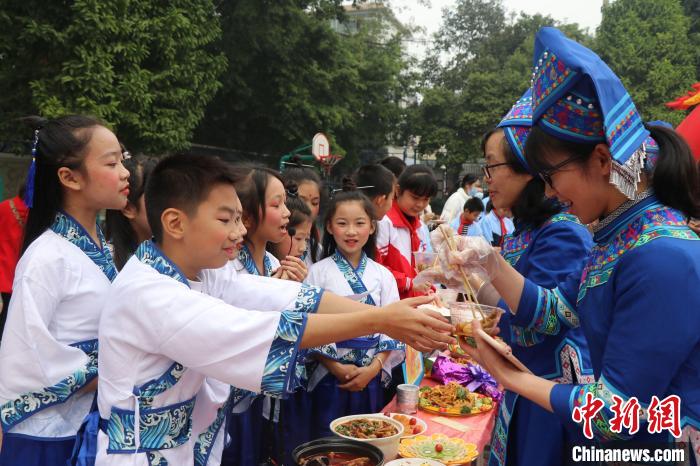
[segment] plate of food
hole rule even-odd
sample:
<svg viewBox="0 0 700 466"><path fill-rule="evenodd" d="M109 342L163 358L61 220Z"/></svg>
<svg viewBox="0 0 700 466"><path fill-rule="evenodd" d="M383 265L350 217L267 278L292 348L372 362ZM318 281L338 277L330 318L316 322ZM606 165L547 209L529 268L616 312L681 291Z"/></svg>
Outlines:
<svg viewBox="0 0 700 466"><path fill-rule="evenodd" d="M399 413L385 413L385 416L387 416L402 423L404 427L404 431L401 437L402 439L415 437L417 435L425 433L427 429L427 423L415 416Z"/></svg>
<svg viewBox="0 0 700 466"><path fill-rule="evenodd" d="M330 430L339 436L344 438L368 443L377 447L383 452L385 458L394 458L397 454L400 439L403 433L403 424L397 420L378 414L364 414L347 416L336 419L330 423Z"/></svg>
<svg viewBox="0 0 700 466"><path fill-rule="evenodd" d="M421 387L419 395L419 407L424 410L431 413L448 416L468 416L477 415L491 410L494 406L493 398L477 393L471 392L466 388L455 382L451 382L445 385L440 385L432 387Z"/></svg>
<svg viewBox="0 0 700 466"><path fill-rule="evenodd" d="M394 460L385 464L385 466L444 466L444 463L437 461L425 458L404 458L400 459Z"/></svg>
<svg viewBox="0 0 700 466"><path fill-rule="evenodd" d="M411 439L406 439L402 440L399 450L399 454L405 458L413 458L430 459L438 461L446 465L456 465L473 462L477 457L478 452L475 444L467 442L459 438L452 438L442 434L434 434L430 436L419 435Z"/></svg>

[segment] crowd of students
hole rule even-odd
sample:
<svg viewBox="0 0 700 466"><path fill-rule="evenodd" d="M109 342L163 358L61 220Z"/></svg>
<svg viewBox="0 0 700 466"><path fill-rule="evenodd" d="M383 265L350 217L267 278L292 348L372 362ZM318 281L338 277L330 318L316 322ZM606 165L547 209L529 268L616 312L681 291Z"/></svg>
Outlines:
<svg viewBox="0 0 700 466"><path fill-rule="evenodd" d="M3 433L0 465L226 465L291 464L290 450L304 442L330 434L329 421L344 415L380 411L400 380L405 344L422 351L446 348L452 328L437 314L414 309L431 301L436 284L415 281L414 252L431 248L423 216L439 186L429 166L405 166L394 156L359 168L336 190L326 191L314 169L292 159L281 173L261 166L228 164L210 156L177 155L164 158L132 157L102 122L86 116L67 116L51 120L31 119L33 160L24 194L9 206L23 235L0 347L0 417ZM490 465L560 465L569 462L567 445L588 442L570 416L590 392L606 401L592 429L599 442L645 440L668 445L677 440L665 434L626 435L606 428L612 414L611 395L648 402L652 396L678 395L682 399L680 425L692 465L698 462L700 418L700 241L687 222L700 216L700 173L686 145L672 129L643 123L631 99L613 72L592 52L551 28L544 28L537 34L531 86L496 127L485 135L482 144L487 200L470 174L445 205L440 221L451 225L461 238L453 260L466 269L485 269L492 280L480 287L479 300L508 310L499 324L500 335L533 373L521 372L483 343L467 349L506 389L491 443ZM105 235L97 222L99 213L106 209Z"/></svg>

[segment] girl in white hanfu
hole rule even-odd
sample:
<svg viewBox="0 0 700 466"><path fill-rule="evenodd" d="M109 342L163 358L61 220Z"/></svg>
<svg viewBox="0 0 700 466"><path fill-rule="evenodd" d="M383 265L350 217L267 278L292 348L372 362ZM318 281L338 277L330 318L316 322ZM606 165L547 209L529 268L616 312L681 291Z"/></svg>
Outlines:
<svg viewBox="0 0 700 466"><path fill-rule="evenodd" d="M383 385L387 385L391 379L392 368L401 363L405 356L403 344L382 334L373 334L312 349L309 355L318 363L309 376L308 390L313 401L314 408L305 424L303 419L296 419L296 426L311 425L311 439L331 434L328 426L333 419L346 415L377 412L384 406ZM323 245L325 258L311 267L306 283L321 287L340 295L353 296L362 302L383 306L400 299L396 283L391 272L372 259L376 250L375 241L376 223L373 204L362 192L353 189L352 183L345 182L344 191L336 194L331 202L324 222L325 230Z"/></svg>
<svg viewBox="0 0 700 466"><path fill-rule="evenodd" d="M30 209L25 235L24 251L16 270L14 289L0 351L0 418L4 435L0 460L1 465L44 466L64 466L70 456L78 429L93 405L97 375L98 325L105 296L117 272L101 231L96 222L98 212L103 209L122 209L127 203L129 174L122 164L124 153L115 135L95 119L82 116L67 116L53 120L30 119L34 127L33 160L27 184L27 202Z"/></svg>

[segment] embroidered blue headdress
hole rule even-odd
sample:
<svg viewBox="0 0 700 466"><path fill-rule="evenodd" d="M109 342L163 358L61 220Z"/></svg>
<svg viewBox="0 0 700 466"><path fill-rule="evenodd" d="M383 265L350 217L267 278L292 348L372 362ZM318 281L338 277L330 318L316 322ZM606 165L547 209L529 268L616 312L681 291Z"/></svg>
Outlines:
<svg viewBox="0 0 700 466"><path fill-rule="evenodd" d="M533 173L526 161L524 150L525 143L530 131L532 124L532 94L531 89L528 89L513 106L497 126L503 129L506 140L515 156L521 164L528 172Z"/></svg>
<svg viewBox="0 0 700 466"><path fill-rule="evenodd" d="M641 117L624 86L616 75L594 52L567 37L555 28L545 27L538 32L535 39L534 64L531 83L532 93L533 123L549 134L558 138L579 143L608 143L614 164L610 182L629 198L634 198L646 155L645 141L649 136Z"/></svg>

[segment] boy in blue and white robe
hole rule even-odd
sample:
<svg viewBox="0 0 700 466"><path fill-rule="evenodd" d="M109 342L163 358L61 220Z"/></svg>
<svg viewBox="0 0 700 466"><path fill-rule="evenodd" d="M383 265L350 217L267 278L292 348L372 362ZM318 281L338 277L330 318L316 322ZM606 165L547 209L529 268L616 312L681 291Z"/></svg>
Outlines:
<svg viewBox="0 0 700 466"><path fill-rule="evenodd" d="M100 338L106 350L100 357L102 368L98 401L102 425L98 437L98 465L206 464L215 439L220 438L221 423L214 422L227 389L213 380L237 384L242 389L279 395L291 391L298 382L294 368L295 356L306 319L305 312L314 312L321 296L320 290L314 289L312 295L299 300L299 295L267 288L275 296L267 296L271 307L280 307L283 300L289 312L269 313L239 309L198 291L215 294L218 287L207 280L207 271L202 273L203 282L190 282L150 241L142 244L126 265L111 289L100 325Z"/></svg>

